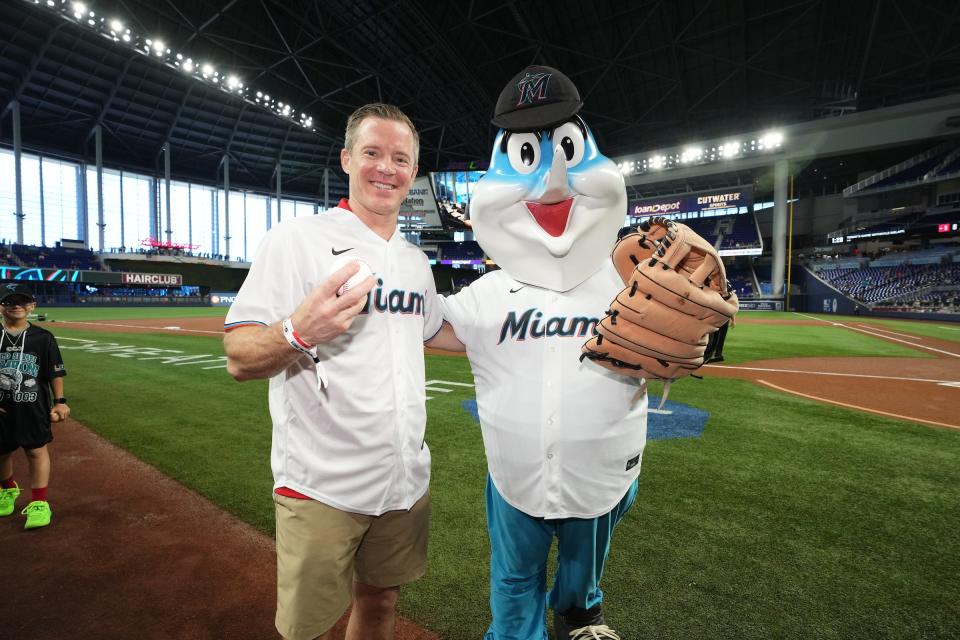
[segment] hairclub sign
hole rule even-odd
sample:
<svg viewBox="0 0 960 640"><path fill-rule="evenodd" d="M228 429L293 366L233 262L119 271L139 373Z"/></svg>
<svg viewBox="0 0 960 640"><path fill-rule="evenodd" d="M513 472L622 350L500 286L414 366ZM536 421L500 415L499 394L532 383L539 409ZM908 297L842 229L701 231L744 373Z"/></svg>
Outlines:
<svg viewBox="0 0 960 640"><path fill-rule="evenodd" d="M121 284L139 285L182 286L182 275L178 274L137 273L130 273L126 272L121 274Z"/></svg>

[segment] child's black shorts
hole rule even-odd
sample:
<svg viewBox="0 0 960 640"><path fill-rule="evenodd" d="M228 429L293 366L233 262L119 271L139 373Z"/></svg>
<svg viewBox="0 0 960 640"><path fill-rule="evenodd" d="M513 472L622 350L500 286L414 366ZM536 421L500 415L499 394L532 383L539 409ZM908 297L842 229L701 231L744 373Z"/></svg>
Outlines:
<svg viewBox="0 0 960 640"><path fill-rule="evenodd" d="M53 441L52 427L49 419L28 421L22 420L12 420L5 416L0 414L0 454L7 454L19 448L30 449L39 448Z"/></svg>

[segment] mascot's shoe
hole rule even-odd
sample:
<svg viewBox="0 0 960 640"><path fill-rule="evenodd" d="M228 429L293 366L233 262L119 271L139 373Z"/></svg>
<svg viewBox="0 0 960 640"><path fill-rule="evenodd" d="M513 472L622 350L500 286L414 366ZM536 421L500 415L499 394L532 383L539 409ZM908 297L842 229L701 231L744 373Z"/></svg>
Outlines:
<svg viewBox="0 0 960 640"><path fill-rule="evenodd" d="M52 513L48 502L44 501L33 501L28 504L27 507L22 510L21 514L26 516L26 521L24 527L25 530L33 529L47 526L50 524Z"/></svg>
<svg viewBox="0 0 960 640"><path fill-rule="evenodd" d="M588 610L573 607L562 614L556 613L554 617L554 628L556 640L622 640L619 634L605 624L600 604Z"/></svg>
<svg viewBox="0 0 960 640"><path fill-rule="evenodd" d="M19 486L15 484L14 488L8 488L0 489L0 517L10 516L13 512L16 499L20 494Z"/></svg>

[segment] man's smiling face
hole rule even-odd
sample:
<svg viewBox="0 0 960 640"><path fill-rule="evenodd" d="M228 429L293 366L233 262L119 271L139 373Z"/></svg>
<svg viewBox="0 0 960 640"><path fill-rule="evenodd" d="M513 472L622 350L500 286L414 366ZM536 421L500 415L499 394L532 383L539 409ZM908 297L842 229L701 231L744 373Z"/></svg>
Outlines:
<svg viewBox="0 0 960 640"><path fill-rule="evenodd" d="M352 150L343 149L341 153L342 168L349 176L349 197L352 209L360 215L371 214L385 216L396 215L417 173L414 138L410 128L402 122L374 117L368 117L359 124Z"/></svg>

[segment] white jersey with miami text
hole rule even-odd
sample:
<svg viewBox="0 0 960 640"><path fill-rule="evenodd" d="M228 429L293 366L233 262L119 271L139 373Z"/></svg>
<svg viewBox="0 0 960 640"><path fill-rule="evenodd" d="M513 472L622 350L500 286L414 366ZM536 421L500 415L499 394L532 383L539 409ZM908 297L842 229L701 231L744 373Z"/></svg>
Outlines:
<svg viewBox="0 0 960 640"><path fill-rule="evenodd" d="M322 214L284 221L269 231L258 249L250 271L228 313L224 330L250 325L270 325L290 316L307 295L330 276L332 263L345 255L361 259L371 266L377 282L362 313L355 318L348 332L317 348L328 384L319 390L313 361L306 355L269 380L269 404L273 427L271 463L276 484L345 511L371 515L410 508L427 491L430 475L430 453L425 441L425 375L422 343L437 333L441 324L433 278L426 255L396 232L388 242L377 235L349 210L334 208Z"/></svg>
<svg viewBox="0 0 960 640"><path fill-rule="evenodd" d="M580 362L580 347L592 334L612 299L623 289L623 283L611 263L566 293L520 283L501 270L486 274L457 294L439 300L444 316L466 347L475 380L478 409L489 469L496 488L508 503L531 516L550 518L592 518L609 512L621 499L638 474L646 436L647 394L636 398L639 380L617 375L587 360Z"/></svg>

